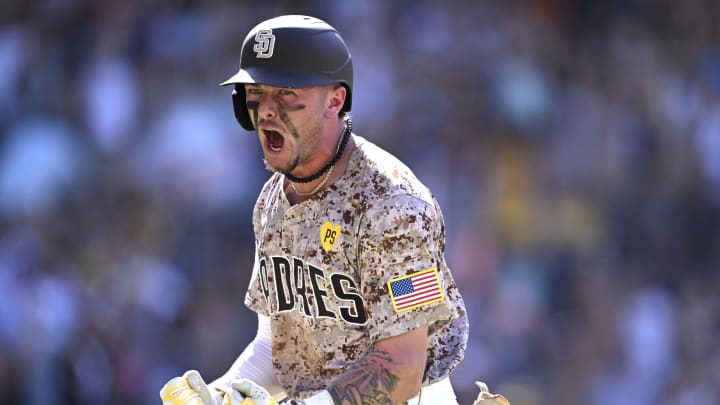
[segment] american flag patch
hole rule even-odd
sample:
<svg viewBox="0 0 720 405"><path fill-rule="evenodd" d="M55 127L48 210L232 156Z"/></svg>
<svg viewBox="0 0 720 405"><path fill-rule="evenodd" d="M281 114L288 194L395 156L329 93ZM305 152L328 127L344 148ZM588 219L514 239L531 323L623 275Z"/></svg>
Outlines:
<svg viewBox="0 0 720 405"><path fill-rule="evenodd" d="M442 301L444 297L438 273L436 268L431 268L416 273L396 278L389 281L388 286L395 312L400 312L431 303Z"/></svg>

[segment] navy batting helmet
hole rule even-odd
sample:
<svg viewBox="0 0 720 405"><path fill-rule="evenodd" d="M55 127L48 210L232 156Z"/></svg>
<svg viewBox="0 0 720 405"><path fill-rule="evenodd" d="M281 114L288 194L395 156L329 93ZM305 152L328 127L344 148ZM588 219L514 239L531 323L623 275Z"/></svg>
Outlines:
<svg viewBox="0 0 720 405"><path fill-rule="evenodd" d="M254 27L247 35L242 45L239 71L220 85L236 84L232 96L235 115L241 126L247 130L255 129L247 110L243 84L252 83L288 88L303 88L317 85L339 83L346 87L347 95L341 111L350 111L352 98L353 67L349 50L338 32L326 22L317 18L299 15L284 15L267 20Z"/></svg>

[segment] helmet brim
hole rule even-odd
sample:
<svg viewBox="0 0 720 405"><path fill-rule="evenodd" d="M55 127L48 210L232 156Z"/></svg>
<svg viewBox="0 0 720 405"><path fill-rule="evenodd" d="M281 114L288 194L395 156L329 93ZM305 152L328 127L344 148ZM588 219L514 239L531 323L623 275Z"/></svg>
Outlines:
<svg viewBox="0 0 720 405"><path fill-rule="evenodd" d="M262 84L276 87L289 88L303 88L335 82L349 86L349 84L341 81L334 80L330 75L326 76L319 74L307 74L276 69L270 69L266 67L254 68L241 69L235 74L219 85L224 86L235 84Z"/></svg>

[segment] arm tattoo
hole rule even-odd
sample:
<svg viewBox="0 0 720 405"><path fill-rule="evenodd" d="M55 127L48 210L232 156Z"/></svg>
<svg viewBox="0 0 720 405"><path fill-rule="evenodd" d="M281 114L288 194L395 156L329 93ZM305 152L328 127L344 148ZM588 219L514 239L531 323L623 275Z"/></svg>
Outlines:
<svg viewBox="0 0 720 405"><path fill-rule="evenodd" d="M391 394L396 387L399 377L391 373L388 366L392 359L388 352L376 350L370 352L363 358L351 367L338 379L331 384L328 390L337 405L392 405Z"/></svg>

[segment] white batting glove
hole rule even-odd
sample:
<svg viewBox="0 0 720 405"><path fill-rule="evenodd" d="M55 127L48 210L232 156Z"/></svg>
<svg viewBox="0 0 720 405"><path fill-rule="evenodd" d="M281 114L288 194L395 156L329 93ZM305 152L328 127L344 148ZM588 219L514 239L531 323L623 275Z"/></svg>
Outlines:
<svg viewBox="0 0 720 405"><path fill-rule="evenodd" d="M249 379L243 378L236 381L232 382L230 391L225 394L222 405L277 405L277 403L272 397L267 390Z"/></svg>
<svg viewBox="0 0 720 405"><path fill-rule="evenodd" d="M220 392L209 389L197 370L189 370L181 377L175 377L168 381L163 387L159 393L164 405L221 405L222 399Z"/></svg>

